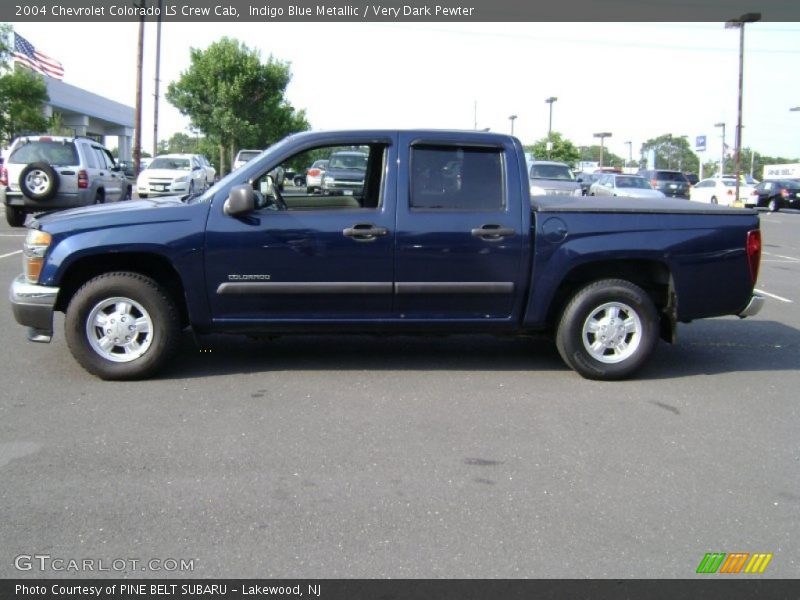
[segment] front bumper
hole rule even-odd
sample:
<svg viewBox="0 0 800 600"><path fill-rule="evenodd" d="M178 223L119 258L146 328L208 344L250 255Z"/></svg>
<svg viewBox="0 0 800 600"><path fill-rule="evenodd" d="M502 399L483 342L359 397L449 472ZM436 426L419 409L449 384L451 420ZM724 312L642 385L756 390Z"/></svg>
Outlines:
<svg viewBox="0 0 800 600"><path fill-rule="evenodd" d="M59 288L43 286L27 282L24 275L19 275L12 283L9 294L9 298L12 305L12 310L17 323L28 327L28 340L38 342L50 342L53 332L53 314Z"/></svg>
<svg viewBox="0 0 800 600"><path fill-rule="evenodd" d="M744 318L758 314L762 308L765 300L764 297L758 294L754 293L751 298L748 304L738 315L740 318Z"/></svg>

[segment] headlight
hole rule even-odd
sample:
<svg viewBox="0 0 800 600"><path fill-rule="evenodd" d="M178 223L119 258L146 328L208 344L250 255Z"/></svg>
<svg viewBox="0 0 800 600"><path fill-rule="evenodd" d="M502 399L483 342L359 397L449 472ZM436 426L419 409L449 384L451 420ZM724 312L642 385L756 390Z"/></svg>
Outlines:
<svg viewBox="0 0 800 600"><path fill-rule="evenodd" d="M186 175L186 176L179 177L174 179L174 183L185 183L189 181L190 176Z"/></svg>
<svg viewBox="0 0 800 600"><path fill-rule="evenodd" d="M44 256L50 244L52 239L50 234L36 229L29 229L23 247L23 271L27 280L32 283L38 282L44 261Z"/></svg>
<svg viewBox="0 0 800 600"><path fill-rule="evenodd" d="M533 195L546 195L546 190L539 186L533 185L531 186L530 187L530 194Z"/></svg>

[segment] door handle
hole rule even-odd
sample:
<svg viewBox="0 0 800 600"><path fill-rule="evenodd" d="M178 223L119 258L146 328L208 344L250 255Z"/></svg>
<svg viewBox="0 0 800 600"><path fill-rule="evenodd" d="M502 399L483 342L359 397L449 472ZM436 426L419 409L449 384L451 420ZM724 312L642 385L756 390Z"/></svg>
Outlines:
<svg viewBox="0 0 800 600"><path fill-rule="evenodd" d="M493 224L488 224L478 228L473 228L471 231L471 235L482 238L487 241L496 241L506 237L514 236L516 233L515 229Z"/></svg>
<svg viewBox="0 0 800 600"><path fill-rule="evenodd" d="M369 223L360 223L344 229L342 232L345 237L350 237L358 241L371 241L380 236L384 236L388 234L388 229L383 227L378 227Z"/></svg>

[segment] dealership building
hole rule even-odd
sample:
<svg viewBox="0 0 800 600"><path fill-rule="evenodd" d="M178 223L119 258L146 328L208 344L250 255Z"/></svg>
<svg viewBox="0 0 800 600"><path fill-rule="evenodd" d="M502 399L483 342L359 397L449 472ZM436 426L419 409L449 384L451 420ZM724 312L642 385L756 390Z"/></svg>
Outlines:
<svg viewBox="0 0 800 600"><path fill-rule="evenodd" d="M62 123L65 128L72 129L75 135L92 137L102 141L107 146L113 147L115 143L105 138L116 137L120 160L131 160L135 112L133 108L48 76L46 80L49 99L44 108L44 115L49 118L55 113L60 114Z"/></svg>

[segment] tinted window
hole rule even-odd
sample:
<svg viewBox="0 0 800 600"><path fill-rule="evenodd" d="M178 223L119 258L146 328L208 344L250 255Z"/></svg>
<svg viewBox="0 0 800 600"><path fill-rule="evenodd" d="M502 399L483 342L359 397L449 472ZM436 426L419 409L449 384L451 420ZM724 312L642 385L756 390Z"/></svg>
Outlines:
<svg viewBox="0 0 800 600"><path fill-rule="evenodd" d="M449 146L417 146L412 149L411 164L411 188L410 207L417 209L466 210L501 210L504 205L503 180L503 164L501 150L492 148L477 148Z"/></svg>
<svg viewBox="0 0 800 600"><path fill-rule="evenodd" d="M262 152L258 151L240 151L237 160L240 161L249 161L258 156Z"/></svg>
<svg viewBox="0 0 800 600"><path fill-rule="evenodd" d="M686 177L682 173L676 172L657 172L656 178L661 181L666 181L687 183Z"/></svg>
<svg viewBox="0 0 800 600"><path fill-rule="evenodd" d="M77 166L79 161L74 143L70 142L65 143L54 141L33 141L17 147L8 159L8 164L26 164L38 162L43 162L57 166Z"/></svg>

